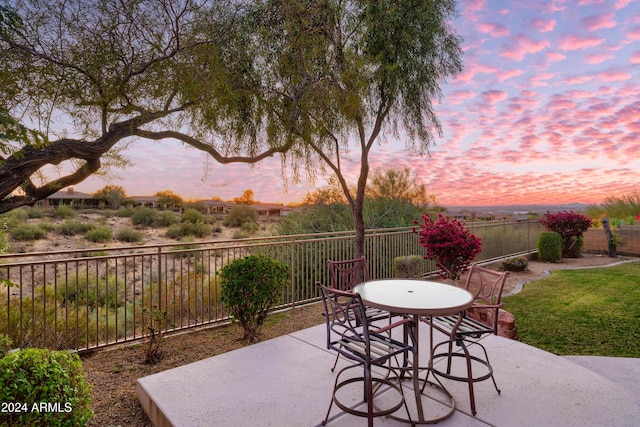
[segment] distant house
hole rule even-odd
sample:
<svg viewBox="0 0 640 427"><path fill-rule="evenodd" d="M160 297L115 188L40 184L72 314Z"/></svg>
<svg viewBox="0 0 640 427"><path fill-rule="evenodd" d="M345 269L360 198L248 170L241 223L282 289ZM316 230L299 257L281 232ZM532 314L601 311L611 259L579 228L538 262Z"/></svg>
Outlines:
<svg viewBox="0 0 640 427"><path fill-rule="evenodd" d="M147 207L154 208L158 207L157 204L159 196L130 196L122 203L126 204L132 202L138 206L142 206Z"/></svg>
<svg viewBox="0 0 640 427"><path fill-rule="evenodd" d="M196 204L206 206L207 210L207 213L212 214L225 214L235 205L232 203L226 202L219 200L198 200Z"/></svg>
<svg viewBox="0 0 640 427"><path fill-rule="evenodd" d="M45 199L37 201L36 205L45 206L55 206L65 205L75 207L91 208L100 207L101 202L93 198L94 195L75 191L73 187L68 187L49 196Z"/></svg>
<svg viewBox="0 0 640 427"><path fill-rule="evenodd" d="M269 217L274 216L287 216L293 209L289 207L280 204L264 203L257 203L250 206L257 211L259 216Z"/></svg>

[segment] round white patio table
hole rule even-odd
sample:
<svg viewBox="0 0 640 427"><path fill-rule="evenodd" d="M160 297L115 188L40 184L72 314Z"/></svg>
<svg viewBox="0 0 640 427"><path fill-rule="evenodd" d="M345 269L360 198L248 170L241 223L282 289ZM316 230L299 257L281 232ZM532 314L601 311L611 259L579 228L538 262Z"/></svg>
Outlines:
<svg viewBox="0 0 640 427"><path fill-rule="evenodd" d="M420 386L419 370L431 369L431 359L428 368L419 368L419 322L421 316L434 316L455 314L471 307L474 298L472 294L464 289L451 285L438 282L410 279L385 279L364 282L354 287L353 291L359 293L365 305L386 310L392 313L413 316L415 327L416 350L413 355L412 367L413 371L412 378L418 416L417 420L410 420L414 424L433 424L448 418L455 412L455 402L453 398L436 377L434 377L439 384L429 383L445 392L451 400L451 404L449 412L441 417L425 419L422 398L423 387ZM433 348L433 328L430 328L430 347Z"/></svg>

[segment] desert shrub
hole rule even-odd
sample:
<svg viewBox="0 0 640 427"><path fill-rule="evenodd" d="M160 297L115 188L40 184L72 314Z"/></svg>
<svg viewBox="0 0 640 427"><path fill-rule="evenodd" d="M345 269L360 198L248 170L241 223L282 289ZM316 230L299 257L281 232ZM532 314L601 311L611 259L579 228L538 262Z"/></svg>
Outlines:
<svg viewBox="0 0 640 427"><path fill-rule="evenodd" d="M196 209L190 208L185 211L181 216L181 222L182 222L199 223L197 222L205 223L205 219L202 213Z"/></svg>
<svg viewBox="0 0 640 427"><path fill-rule="evenodd" d="M558 262L562 257L563 240L561 234L554 232L544 232L539 235L539 238L537 244L538 256L540 260L548 262Z"/></svg>
<svg viewBox="0 0 640 427"><path fill-rule="evenodd" d="M38 227L46 233L51 232L56 230L56 225L47 219L46 219L37 223L37 227Z"/></svg>
<svg viewBox="0 0 640 427"><path fill-rule="evenodd" d="M162 211L158 218L157 224L163 227L168 227L179 222L178 218L173 212L169 211Z"/></svg>
<svg viewBox="0 0 640 427"><path fill-rule="evenodd" d="M559 233L562 239L562 257L574 258L581 256L582 243L581 238L583 234L591 225L592 221L584 215L569 211L563 211L552 214L548 212L541 217L538 221L549 231Z"/></svg>
<svg viewBox="0 0 640 427"><path fill-rule="evenodd" d="M168 227L166 234L167 237L173 238L179 240L185 237L192 236L200 238L206 237L212 234L213 227L209 224L202 222L183 222L181 223L172 225Z"/></svg>
<svg viewBox="0 0 640 427"><path fill-rule="evenodd" d="M158 220L158 212L154 209L146 207L142 207L134 210L133 214L131 216L132 223L137 226L152 227Z"/></svg>
<svg viewBox="0 0 640 427"><path fill-rule="evenodd" d="M121 229L120 229L116 235L116 240L124 242L141 242L143 237L142 232L126 227Z"/></svg>
<svg viewBox="0 0 640 427"><path fill-rule="evenodd" d="M112 240L113 236L112 230L108 226L100 225L89 231L85 235L85 239L92 242L97 243L103 243Z"/></svg>
<svg viewBox="0 0 640 427"><path fill-rule="evenodd" d="M37 240L45 238L47 233L43 228L33 224L23 222L18 224L10 229L10 234L13 239L19 241L26 241Z"/></svg>
<svg viewBox="0 0 640 427"><path fill-rule="evenodd" d="M424 266L425 262L424 257L417 255L412 255L408 256L403 256L394 258L393 264L394 268L394 277L399 278L417 278L421 276L424 272Z"/></svg>
<svg viewBox="0 0 640 427"><path fill-rule="evenodd" d="M85 378L81 362L77 354L64 351L54 351L33 348L19 351L8 355L0 360L0 401L24 406L18 411L0 414L0 425L44 426L85 426L94 415L90 407L91 399L91 389ZM39 410L41 404L60 406L52 408L47 406ZM38 405L35 411L32 405Z"/></svg>
<svg viewBox="0 0 640 427"><path fill-rule="evenodd" d="M71 206L65 205L60 205L55 209L54 216L57 218L72 218L76 215Z"/></svg>
<svg viewBox="0 0 640 427"><path fill-rule="evenodd" d="M251 233L254 233L259 230L259 227L257 223L253 222L246 222L241 224L240 228L243 232L244 231Z"/></svg>
<svg viewBox="0 0 640 427"><path fill-rule="evenodd" d="M239 227L245 223L257 223L258 219L258 215L257 211L253 208L249 206L245 205L235 205L229 212L223 222L223 225L231 227Z"/></svg>
<svg viewBox="0 0 640 427"><path fill-rule="evenodd" d="M518 272L526 271L528 268L528 262L526 258L512 258L503 262L502 265L503 270L507 271Z"/></svg>
<svg viewBox="0 0 640 427"><path fill-rule="evenodd" d="M422 217L423 223L413 222L421 228L418 232L420 244L426 249L425 259L435 260L437 266L441 271L441 277L456 280L465 271L481 250L482 244L481 239L471 233L468 228L459 221L439 214L437 221L433 221L426 213Z"/></svg>
<svg viewBox="0 0 640 427"><path fill-rule="evenodd" d="M278 302L282 290L287 284L290 279L290 270L287 265L262 255L251 255L237 260L223 267L218 273L222 284L221 300L231 312L235 320L239 322L244 331L244 339L250 342L258 341L261 328L270 308Z"/></svg>
<svg viewBox="0 0 640 427"><path fill-rule="evenodd" d="M113 211L114 215L121 218L131 218L133 215L137 210L137 208L128 207L124 207ZM109 211L105 211L105 216L107 215Z"/></svg>
<svg viewBox="0 0 640 427"><path fill-rule="evenodd" d="M27 215L27 217L31 219L35 219L42 218L48 215L48 209L44 207L40 206L33 206L26 209Z"/></svg>
<svg viewBox="0 0 640 427"><path fill-rule="evenodd" d="M9 304L0 305L0 329L6 332L16 346L25 347L45 347L55 349L75 348L77 342L86 342L87 324L86 320L88 313L87 307L81 307L77 308L73 305L65 305L63 300L57 296L51 286L38 286L34 290L32 295L22 297L21 304L18 298L12 297ZM7 301L7 289L0 285L0 297Z"/></svg>
<svg viewBox="0 0 640 427"><path fill-rule="evenodd" d="M57 287L58 296L64 301L77 305L83 305L91 307L105 307L114 308L122 306L125 302L126 291L125 287L122 283L123 279L119 279L113 275L97 278L92 274L87 274L83 271L78 274L61 277L59 281L67 285Z"/></svg>
<svg viewBox="0 0 640 427"><path fill-rule="evenodd" d="M235 230L232 235L232 239L246 239L251 237L251 233L248 232L244 230L238 229L239 230Z"/></svg>
<svg viewBox="0 0 640 427"><path fill-rule="evenodd" d="M70 220L65 220L58 228L58 233L69 236L76 235L84 234L96 227L94 224L82 221L72 219Z"/></svg>

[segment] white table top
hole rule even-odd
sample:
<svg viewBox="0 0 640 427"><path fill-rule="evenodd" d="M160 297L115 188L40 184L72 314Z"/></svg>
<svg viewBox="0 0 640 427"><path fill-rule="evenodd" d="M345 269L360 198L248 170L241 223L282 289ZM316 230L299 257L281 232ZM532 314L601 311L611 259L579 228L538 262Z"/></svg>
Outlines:
<svg viewBox="0 0 640 427"><path fill-rule="evenodd" d="M424 315L439 315L454 314L471 306L474 298L472 294L464 289L451 285L429 281L410 279L386 279L365 282L354 287L354 291L360 294L364 303L369 306L386 310L394 313Z"/></svg>

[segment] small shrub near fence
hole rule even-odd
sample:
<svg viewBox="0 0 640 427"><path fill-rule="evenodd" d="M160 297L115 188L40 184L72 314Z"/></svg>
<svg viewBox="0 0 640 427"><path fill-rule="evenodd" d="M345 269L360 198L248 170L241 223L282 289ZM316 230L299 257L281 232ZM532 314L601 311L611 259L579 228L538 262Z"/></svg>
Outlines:
<svg viewBox="0 0 640 427"><path fill-rule="evenodd" d="M85 426L94 415L90 407L91 399L91 389L85 378L81 362L77 354L64 351L52 351L45 349L25 349L0 358L0 401L4 405L0 417L0 426ZM12 405L5 409L5 405Z"/></svg>

